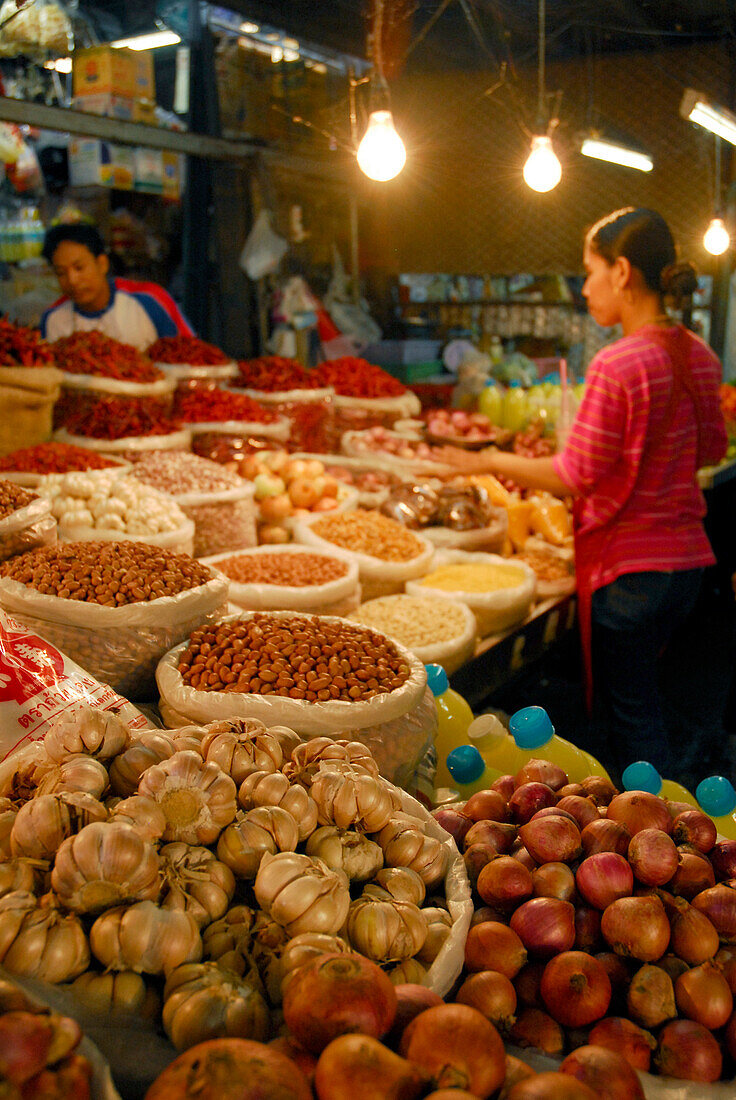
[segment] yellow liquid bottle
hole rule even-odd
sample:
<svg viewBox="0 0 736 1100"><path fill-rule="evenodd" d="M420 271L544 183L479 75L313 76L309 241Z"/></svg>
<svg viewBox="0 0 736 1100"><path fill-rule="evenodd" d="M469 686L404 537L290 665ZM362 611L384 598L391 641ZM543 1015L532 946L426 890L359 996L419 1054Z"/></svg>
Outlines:
<svg viewBox="0 0 736 1100"><path fill-rule="evenodd" d="M536 758L547 760L559 766L566 772L569 782L579 782L591 774L589 762L594 760L570 742L558 736L555 731L548 714L544 708L533 706L516 711L509 721L509 730L518 746L524 753L525 759ZM594 773L604 775L605 771L598 765L599 770Z"/></svg>
<svg viewBox="0 0 736 1100"><path fill-rule="evenodd" d="M525 392L518 380L513 380L504 394L502 414L502 426L514 431L521 430L528 421L529 417L527 397Z"/></svg>
<svg viewBox="0 0 736 1100"><path fill-rule="evenodd" d="M473 794L479 791L488 789L499 775L503 774L486 764L479 750L472 743L454 748L448 755L446 763L451 776L454 789L458 791L462 801L466 800Z"/></svg>
<svg viewBox="0 0 736 1100"><path fill-rule="evenodd" d="M495 778L501 775L515 775L528 759L495 714L484 714L475 719L468 731L468 742L478 750L486 765L497 773Z"/></svg>
<svg viewBox="0 0 736 1100"><path fill-rule="evenodd" d="M473 721L473 713L465 699L457 692L450 688L446 672L440 665L432 664L426 666L427 674L427 682L435 698L438 726L435 742L437 757L437 767L435 777L435 788L453 787L454 783L447 767L447 756L454 749L467 743L469 727Z"/></svg>
<svg viewBox="0 0 736 1100"><path fill-rule="evenodd" d="M610 777L601 763L591 754L584 750L579 749L586 763L588 770L585 775L591 775L600 776L610 780Z"/></svg>
<svg viewBox="0 0 736 1100"><path fill-rule="evenodd" d="M696 795L700 808L714 821L719 835L728 839L736 839L736 791L731 783L725 776L712 776L701 781L696 790Z"/></svg>
<svg viewBox="0 0 736 1100"><path fill-rule="evenodd" d="M481 392L478 399L478 411L487 417L492 425L500 425L502 417L504 399L500 386L493 381L489 381Z"/></svg>
<svg viewBox="0 0 736 1100"><path fill-rule="evenodd" d="M686 802L695 808L699 808L696 798L682 785L672 780L663 780L656 769L648 761L637 761L627 766L622 773L622 781L624 788L628 791L636 790L648 792L669 800L679 802Z"/></svg>

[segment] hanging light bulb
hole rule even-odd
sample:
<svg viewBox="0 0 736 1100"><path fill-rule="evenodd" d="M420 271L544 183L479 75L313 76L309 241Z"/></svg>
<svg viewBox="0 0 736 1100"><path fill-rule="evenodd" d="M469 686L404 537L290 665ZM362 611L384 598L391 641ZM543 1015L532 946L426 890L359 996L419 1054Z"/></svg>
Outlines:
<svg viewBox="0 0 736 1100"><path fill-rule="evenodd" d="M525 163L523 171L523 177L527 185L535 191L542 193L552 190L560 181L562 173L561 164L554 151L551 139L545 135L537 135L532 138L531 152Z"/></svg>
<svg viewBox="0 0 736 1100"><path fill-rule="evenodd" d="M391 110L377 110L370 113L366 132L357 150L357 159L359 166L366 176L376 181L385 182L397 176L406 163L406 150L403 142L395 129Z"/></svg>
<svg viewBox="0 0 736 1100"><path fill-rule="evenodd" d="M711 254L715 256L720 256L727 250L730 244L730 236L723 219L720 217L714 217L709 224L703 238L703 244L706 250Z"/></svg>

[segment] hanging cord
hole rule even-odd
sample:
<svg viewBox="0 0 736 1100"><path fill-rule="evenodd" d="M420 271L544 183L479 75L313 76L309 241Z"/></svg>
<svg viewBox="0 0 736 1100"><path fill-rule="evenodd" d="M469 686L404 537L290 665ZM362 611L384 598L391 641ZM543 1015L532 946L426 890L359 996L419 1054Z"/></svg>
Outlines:
<svg viewBox="0 0 736 1100"><path fill-rule="evenodd" d="M714 195L715 199L714 208L716 217L722 217L721 200L721 138L715 135L715 182Z"/></svg>
<svg viewBox="0 0 736 1100"><path fill-rule="evenodd" d="M546 123L545 84L545 58L546 44L545 40L546 6L545 0L539 0L538 7L538 101L537 105L538 115L538 121L542 124Z"/></svg>

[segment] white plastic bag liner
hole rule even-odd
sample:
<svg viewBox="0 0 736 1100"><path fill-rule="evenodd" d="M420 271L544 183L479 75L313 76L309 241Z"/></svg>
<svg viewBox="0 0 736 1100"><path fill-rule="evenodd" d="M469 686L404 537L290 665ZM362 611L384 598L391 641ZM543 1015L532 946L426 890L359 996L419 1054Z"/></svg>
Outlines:
<svg viewBox="0 0 736 1100"><path fill-rule="evenodd" d="M452 549L472 551L499 552L504 544L508 528L508 512L502 508L497 508L493 522L483 527L466 530L454 530L444 526L428 526L421 529L423 535L438 549Z"/></svg>
<svg viewBox="0 0 736 1100"><path fill-rule="evenodd" d="M254 500L254 485L247 480L240 485L229 489L210 492L191 492L174 495L174 499L184 513L193 522L193 549L188 552L199 558L227 551L234 551L255 546L257 541L256 526L256 508Z"/></svg>
<svg viewBox="0 0 736 1100"><path fill-rule="evenodd" d="M111 440L75 435L62 428L54 432L53 437L54 441L66 443L87 448L106 455L134 454L154 450L176 450L189 451L191 447L191 432L188 427L169 434L126 437Z"/></svg>
<svg viewBox="0 0 736 1100"><path fill-rule="evenodd" d="M365 461L375 459L381 462L381 468L389 470L406 481L411 481L419 478L436 476L441 477L457 474L457 470L449 465L429 459L415 458L406 458L383 452L376 452L362 449L361 443L365 436L364 431L347 431L342 434L340 446L342 453L347 456L360 458Z"/></svg>
<svg viewBox="0 0 736 1100"><path fill-rule="evenodd" d="M450 933L421 983L445 998L450 993L464 967L465 945L474 910L466 866L455 842L421 803L405 791L400 790L401 810L419 818L424 824L426 834L442 842L447 852L447 867L444 883L444 892L452 922Z"/></svg>
<svg viewBox="0 0 736 1100"><path fill-rule="evenodd" d="M357 563L345 560L332 553L320 549L291 544L287 545L261 546L245 551L241 554L225 553L201 559L203 563L216 570L219 561L236 556L246 558L308 552L327 559L338 560L348 567L345 575L329 582L305 586L292 586L262 583L244 584L229 579L229 600L240 608L252 611L275 610L289 610L314 614L340 616L348 613L333 609L361 599Z"/></svg>
<svg viewBox="0 0 736 1100"><path fill-rule="evenodd" d="M275 272L289 244L272 229L270 211L264 208L258 214L243 247L239 259L239 265L251 279L256 280Z"/></svg>
<svg viewBox="0 0 736 1100"><path fill-rule="evenodd" d="M238 376L238 368L235 359L222 364L200 364L155 362L155 366L164 371L168 378L178 381L191 378L196 379L221 380L228 381Z"/></svg>
<svg viewBox="0 0 736 1100"><path fill-rule="evenodd" d="M449 676L474 656L478 631L475 615L468 606L460 601L453 601L456 608L463 614L463 627L455 637L422 646L407 646L423 664L440 664ZM382 599L400 605L409 598L409 593L387 596ZM361 614L365 602L349 617L356 622L364 622ZM376 629L370 622L371 629ZM393 639L403 644L400 639ZM428 600L432 597L422 597ZM367 601L369 606L372 601Z"/></svg>
<svg viewBox="0 0 736 1100"><path fill-rule="evenodd" d="M362 410L386 417L393 416L398 419L404 419L416 417L421 413L421 402L418 396L408 389L404 394L393 396L377 398L350 397L337 394L335 398L335 405L337 409L349 409Z"/></svg>
<svg viewBox="0 0 736 1100"><path fill-rule="evenodd" d="M412 581L407 582L406 588L407 594L460 601L468 605L475 615L480 637L508 629L524 619L528 613L536 593L536 575L530 567L521 562L513 562L497 555L480 552L468 552L457 550L439 550L432 565L433 570L449 564L481 563L519 569L520 579L518 587L500 589L495 591L481 592L448 591Z"/></svg>
<svg viewBox="0 0 736 1100"><path fill-rule="evenodd" d="M171 397L176 387L176 380L172 378L164 378L145 383L127 380L123 380L88 374L64 373L62 388L78 391L87 391L102 394L111 394L116 396L136 398L155 397Z"/></svg>
<svg viewBox="0 0 736 1100"><path fill-rule="evenodd" d="M295 522L293 526L293 537L296 542L328 550L335 555L357 562L364 601L386 595L391 595L403 591L408 581L426 574L431 568L435 551L431 543L418 532L412 531L420 543L422 548L418 555L408 561L397 562L387 561L374 556L348 550L331 542L315 533L311 526L321 517L317 516Z"/></svg>
<svg viewBox="0 0 736 1100"><path fill-rule="evenodd" d="M286 417L280 417L273 421L266 423L261 422L229 421L205 422L189 423L188 427L192 435L215 433L242 436L255 436L285 443L288 439L290 431L290 420Z"/></svg>
<svg viewBox="0 0 736 1100"><path fill-rule="evenodd" d="M51 513L50 502L42 496L0 520L0 561L6 560L14 555L43 546L56 544L57 539L57 526L55 517Z"/></svg>
<svg viewBox="0 0 736 1100"><path fill-rule="evenodd" d="M48 476L65 476L19 471L1 471L0 478L7 480L28 488L35 488L39 486L44 478ZM100 469L88 469L76 471L70 470L64 473L77 472L87 474L103 473L107 474L116 473L128 473L131 469L131 464L118 459L114 459L110 456L111 465Z"/></svg>
<svg viewBox="0 0 736 1100"><path fill-rule="evenodd" d="M437 721L435 700L427 686L424 665L409 651L392 640L391 642L411 668L409 678L401 687L392 692L356 702L337 700L316 703L271 695L201 691L185 684L178 670L178 663L189 642L179 644L161 659L156 670L156 680L160 695L160 711L167 724L174 715L176 723L206 724L212 721L237 717L255 717L269 725L286 725L307 739L315 736L346 737L360 741L370 747L383 777L401 786L406 785L435 736ZM292 619L295 611L270 612L273 617ZM251 619L254 613L242 612L230 621ZM354 628L355 624L344 620L346 625ZM324 616L332 622L336 617Z"/></svg>
<svg viewBox="0 0 736 1100"><path fill-rule="evenodd" d="M0 606L46 639L95 677L129 699L149 699L153 696L156 665L166 652L189 636L194 629L216 620L223 612L227 603L227 581L222 575L215 575L204 584L168 597L116 607L102 606L41 593L8 577L0 577Z"/></svg>
<svg viewBox="0 0 736 1100"><path fill-rule="evenodd" d="M171 531L134 535L118 529L110 529L82 526L58 525L59 542L86 541L127 541L144 543L178 553L193 554L195 530L194 522L187 518L183 524Z"/></svg>
<svg viewBox="0 0 736 1100"><path fill-rule="evenodd" d="M308 404L326 401L335 397L334 389L330 387L324 387L309 389L294 389L286 391L263 391L235 386L230 386L230 390L235 393L244 394L264 405L272 404L293 403Z"/></svg>

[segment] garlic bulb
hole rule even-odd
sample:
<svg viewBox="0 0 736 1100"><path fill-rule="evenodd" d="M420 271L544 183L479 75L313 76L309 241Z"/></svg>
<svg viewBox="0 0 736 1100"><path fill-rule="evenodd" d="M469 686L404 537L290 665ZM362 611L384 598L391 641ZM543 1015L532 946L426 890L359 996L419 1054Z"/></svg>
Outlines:
<svg viewBox="0 0 736 1100"><path fill-rule="evenodd" d="M372 882L364 886L363 895L382 900L394 900L411 902L421 908L426 896L426 887L420 875L415 871L407 867L383 867L375 876Z"/></svg>
<svg viewBox="0 0 736 1100"><path fill-rule="evenodd" d="M246 905L237 905L230 908L225 915L205 928L202 934L204 957L219 962L225 967L233 970L242 975L245 968L245 957L250 951L256 912Z"/></svg>
<svg viewBox="0 0 736 1100"><path fill-rule="evenodd" d="M51 894L38 899L30 893L14 892L0 899L0 963L12 974L54 983L69 982L88 968L90 959L89 946L80 919L72 914L61 914Z"/></svg>
<svg viewBox="0 0 736 1100"><path fill-rule="evenodd" d="M409 902L375 900L363 897L351 903L347 920L347 933L349 942L355 950L377 962L398 961L415 956L423 946L427 936L427 925L421 909Z"/></svg>
<svg viewBox="0 0 736 1100"><path fill-rule="evenodd" d="M452 918L449 912L445 909L437 907L426 907L421 911L427 924L427 937L417 956L420 961L429 965L433 963L450 934L452 927Z"/></svg>
<svg viewBox="0 0 736 1100"><path fill-rule="evenodd" d="M189 733L185 733L179 729L172 731L172 740L174 745L175 751L193 751L202 757L202 751L201 738Z"/></svg>
<svg viewBox="0 0 736 1100"><path fill-rule="evenodd" d="M404 959L394 967L387 970L388 977L394 986L409 984L423 985L427 976L428 971L426 967L415 958Z"/></svg>
<svg viewBox="0 0 736 1100"><path fill-rule="evenodd" d="M100 800L110 784L108 774L104 765L99 761L83 754L77 754L68 757L45 774L40 780L35 794L40 795L62 792L85 792Z"/></svg>
<svg viewBox="0 0 736 1100"><path fill-rule="evenodd" d="M87 971L74 980L70 988L87 1009L102 1016L117 1015L123 1014L154 1022L160 1014L160 1000L154 989L148 986L140 974L130 971L99 973Z"/></svg>
<svg viewBox="0 0 736 1100"><path fill-rule="evenodd" d="M299 840L299 828L291 814L277 806L262 806L241 814L236 821L225 829L218 840L217 849L218 858L240 877L251 879L255 877L264 855L296 850Z"/></svg>
<svg viewBox="0 0 736 1100"><path fill-rule="evenodd" d="M303 743L300 735L288 727L284 726L270 726L267 731L270 736L277 739L281 747L284 761L288 761L296 747Z"/></svg>
<svg viewBox="0 0 736 1100"><path fill-rule="evenodd" d="M386 785L378 778L348 766L347 770L338 770L339 764L323 763L315 776L310 788L310 794L317 805L319 823L325 825L333 825L345 829L356 828L366 832L376 833L385 826L391 818L392 810L391 799Z"/></svg>
<svg viewBox="0 0 736 1100"><path fill-rule="evenodd" d="M45 774L54 769L55 765L46 752L42 742L33 742L13 753L0 764L0 796L8 803L3 805L4 810L17 809L35 796L39 782Z"/></svg>
<svg viewBox="0 0 736 1100"><path fill-rule="evenodd" d="M214 843L222 830L235 818L237 810L237 790L234 781L214 763L204 761L196 752L182 751L147 769L140 779L138 793L155 800L164 811L168 823L163 836L166 841L180 840L194 845Z"/></svg>
<svg viewBox="0 0 736 1100"><path fill-rule="evenodd" d="M330 953L349 953L353 950L348 943L340 936L321 933L304 933L290 939L283 950L280 960L281 980L281 991L283 995L289 983L299 968L319 955Z"/></svg>
<svg viewBox="0 0 736 1100"><path fill-rule="evenodd" d="M130 730L120 717L113 712L88 706L63 712L53 723L43 738L43 744L50 758L58 763L63 762L67 757L78 754L85 754L103 761L115 756L126 748L131 738Z"/></svg>
<svg viewBox="0 0 736 1100"><path fill-rule="evenodd" d="M12 854L38 860L52 861L63 841L94 821L101 822L107 820L107 811L104 805L91 795L84 792L61 792L54 794L39 795L23 805L18 812L10 836L10 846Z"/></svg>
<svg viewBox="0 0 736 1100"><path fill-rule="evenodd" d="M444 878L447 865L447 850L442 841L426 835L420 822L411 823L393 818L379 833L377 839L383 850L386 865L397 867L408 867L417 872L427 886L433 886Z"/></svg>
<svg viewBox="0 0 736 1100"><path fill-rule="evenodd" d="M200 928L223 916L226 911L235 892L235 878L230 868L218 860L209 849L199 846L191 846L181 842L175 842L164 846L160 851L163 880L162 898L160 903L163 908L183 909L194 917Z"/></svg>
<svg viewBox="0 0 736 1100"><path fill-rule="evenodd" d="M22 858L12 858L0 863L0 898L14 892L30 893L34 895L40 892L38 888L41 880L40 868L36 867L32 861Z"/></svg>
<svg viewBox="0 0 736 1100"><path fill-rule="evenodd" d="M306 844L306 854L323 860L331 869L343 871L351 882L365 882L373 877L383 866L383 853L381 847L360 833L340 829L335 826L322 826L312 834Z"/></svg>
<svg viewBox="0 0 736 1100"><path fill-rule="evenodd" d="M109 820L128 824L138 832L145 840L154 843L160 840L165 832L167 821L163 809L153 799L140 795L133 795L128 798L116 800L115 804L109 811Z"/></svg>
<svg viewBox="0 0 736 1100"><path fill-rule="evenodd" d="M0 860L9 859L12 855L10 847L10 834L18 812L9 798L0 797Z"/></svg>
<svg viewBox="0 0 736 1100"><path fill-rule="evenodd" d="M330 870L323 862L300 853L286 852L273 855L264 854L254 885L255 894L261 908L288 931L291 936L310 931L330 933L337 933L344 924L350 903L349 884L343 872Z"/></svg>
<svg viewBox="0 0 736 1100"><path fill-rule="evenodd" d="M263 912L257 912L254 924L249 958L256 967L255 975L250 974L249 979L257 984L272 1005L278 1005L281 1001L281 956L289 941L289 933L271 917Z"/></svg>
<svg viewBox="0 0 736 1100"><path fill-rule="evenodd" d="M160 730L144 730L134 738L126 749L112 760L109 769L110 784L114 793L122 797L127 797L136 793L141 775L149 767L171 757L176 750L171 736Z"/></svg>
<svg viewBox="0 0 736 1100"><path fill-rule="evenodd" d="M63 907L81 913L96 913L123 902L156 899L160 888L160 862L156 849L131 827L121 822L97 822L86 826L77 834L63 841L58 851L51 877L51 884Z"/></svg>
<svg viewBox="0 0 736 1100"><path fill-rule="evenodd" d="M290 813L297 823L299 831L299 840L303 841L316 829L318 814L316 804L303 787L296 784L292 784L283 772L272 772L254 771L245 778L239 787L238 796L239 805L245 810L261 806L278 806Z"/></svg>
<svg viewBox="0 0 736 1100"><path fill-rule="evenodd" d="M215 963L190 963L179 966L169 973L164 990L164 1004L162 1018L165 1031L178 1051L207 1040L222 1037L236 1037L264 1042L270 1037L270 1012L260 993L236 974L224 970Z"/></svg>
<svg viewBox="0 0 736 1100"><path fill-rule="evenodd" d="M135 904L109 909L96 919L90 931L90 945L95 956L104 967L115 970L132 970L139 973L164 974L185 962L197 962L201 958L202 943L197 924L191 915L181 910L161 909L153 901L142 901Z"/></svg>
<svg viewBox="0 0 736 1100"><path fill-rule="evenodd" d="M217 764L239 785L252 771L277 771L282 765L283 755L279 742L266 731L238 735L232 732L218 732L210 730L202 740L202 752L206 760Z"/></svg>
<svg viewBox="0 0 736 1100"><path fill-rule="evenodd" d="M298 782L309 789L323 762L351 763L355 768L375 777L379 775L378 768L369 750L361 742L350 742L346 740L337 740L327 737L316 737L304 743L300 744L292 751L291 759L282 769L292 782Z"/></svg>

